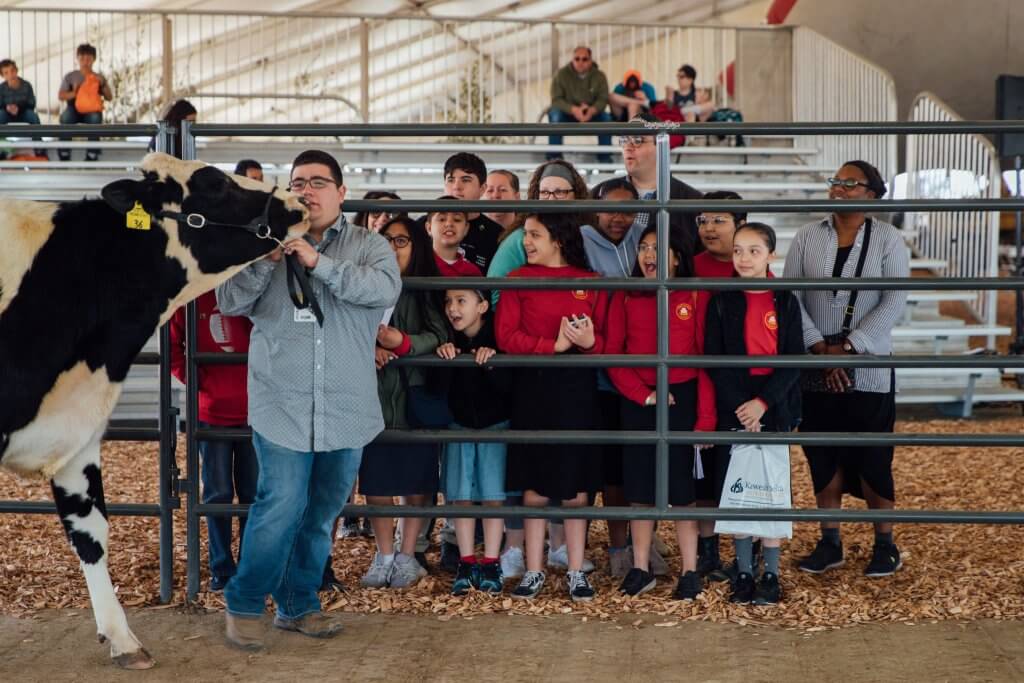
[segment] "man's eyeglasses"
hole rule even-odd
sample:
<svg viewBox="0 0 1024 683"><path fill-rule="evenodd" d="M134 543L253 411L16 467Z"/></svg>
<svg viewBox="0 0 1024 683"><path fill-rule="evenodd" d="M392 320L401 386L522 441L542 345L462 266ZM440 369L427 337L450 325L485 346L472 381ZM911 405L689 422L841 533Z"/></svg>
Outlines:
<svg viewBox="0 0 1024 683"><path fill-rule="evenodd" d="M637 147L641 146L652 140L651 136L644 136L638 135L636 136L622 136L618 137L618 143L620 147L632 146Z"/></svg>
<svg viewBox="0 0 1024 683"><path fill-rule="evenodd" d="M411 240L408 236L402 235L392 236L385 233L383 236L391 245L394 249L402 249L410 245Z"/></svg>
<svg viewBox="0 0 1024 683"><path fill-rule="evenodd" d="M714 225L715 227L722 226L733 223L732 217L716 216L712 217L701 215L696 218L696 222L698 226Z"/></svg>
<svg viewBox="0 0 1024 683"><path fill-rule="evenodd" d="M869 187L868 183L855 180L851 178L842 179L837 177L831 177L826 180L827 185L830 187L842 187L845 189L853 189L858 186Z"/></svg>
<svg viewBox="0 0 1024 683"><path fill-rule="evenodd" d="M578 62L587 62L591 61L591 57L575 57L574 56L573 61Z"/></svg>
<svg viewBox="0 0 1024 683"><path fill-rule="evenodd" d="M545 200L555 199L562 200L567 199L573 196L573 190L569 189L557 189L555 190L539 190L538 195L540 199Z"/></svg>
<svg viewBox="0 0 1024 683"><path fill-rule="evenodd" d="M308 179L304 178L295 178L290 181L288 185L289 189L293 192L301 192L308 186L315 190L321 190L333 185L339 185L333 179L317 176Z"/></svg>

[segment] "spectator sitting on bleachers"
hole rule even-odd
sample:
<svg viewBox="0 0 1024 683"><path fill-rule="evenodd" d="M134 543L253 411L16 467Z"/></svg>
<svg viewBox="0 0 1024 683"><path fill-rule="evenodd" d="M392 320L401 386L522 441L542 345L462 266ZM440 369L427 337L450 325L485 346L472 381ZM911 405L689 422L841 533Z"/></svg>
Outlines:
<svg viewBox="0 0 1024 683"><path fill-rule="evenodd" d="M79 69L66 74L62 80L58 94L59 100L66 102L67 106L60 116L60 124L101 124L103 120L103 100L112 101L113 93L108 81L99 73L92 69L97 57L96 48L86 42L78 46L76 53ZM96 148L87 150L86 161L97 161L102 151ZM71 157L71 150L63 149L58 151L60 160L69 161ZM89 136L91 142L99 139L95 136ZM62 140L69 139L62 136Z"/></svg>
<svg viewBox="0 0 1024 683"><path fill-rule="evenodd" d="M712 88L706 87L696 88L696 98L694 102L683 105L680 110L687 122L707 122L716 108L713 99L713 92Z"/></svg>
<svg viewBox="0 0 1024 683"><path fill-rule="evenodd" d="M0 124L17 123L40 125L40 120L35 110L36 100L32 86L29 82L19 77L16 63L9 59L3 59L0 63L0 75L3 79L0 83ZM47 156L45 150L37 150L35 155L43 157ZM0 159L5 158L6 154L0 151Z"/></svg>
<svg viewBox="0 0 1024 683"><path fill-rule="evenodd" d="M640 72L636 70L629 70L625 74L621 83L617 84L609 96L609 101L614 119L618 121L628 121L644 111L648 111L657 101L656 91L653 85L643 79Z"/></svg>
<svg viewBox="0 0 1024 683"><path fill-rule="evenodd" d="M672 107L678 109L688 104L696 102L696 90L694 86L697 75L696 69L692 66L688 64L684 64L678 69L677 76L678 89L674 89L670 86L666 86L666 102L671 104Z"/></svg>
<svg viewBox="0 0 1024 683"><path fill-rule="evenodd" d="M244 176L262 182L264 178L262 166L259 162L253 159L241 159L236 165L234 172L235 175Z"/></svg>
<svg viewBox="0 0 1024 683"><path fill-rule="evenodd" d="M607 122L612 120L606 109L609 98L609 88L607 78L594 61L590 47L580 46L574 49L572 62L561 68L555 75L551 85L551 96L552 102L548 112L548 118L551 123L588 122ZM563 135L550 135L549 145L562 145ZM598 137L600 145L611 145L610 135L603 135ZM548 153L548 159L561 158L561 153ZM599 155L600 161L610 160L610 155Z"/></svg>

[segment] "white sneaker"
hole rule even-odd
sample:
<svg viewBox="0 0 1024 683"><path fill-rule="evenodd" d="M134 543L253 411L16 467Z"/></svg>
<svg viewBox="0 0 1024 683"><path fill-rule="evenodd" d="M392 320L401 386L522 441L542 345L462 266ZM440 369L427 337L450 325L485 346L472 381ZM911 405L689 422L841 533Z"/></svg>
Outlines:
<svg viewBox="0 0 1024 683"><path fill-rule="evenodd" d="M394 569L394 554L386 560L378 551L374 556L371 564L368 570L360 580L360 585L369 588L380 588L388 586Z"/></svg>
<svg viewBox="0 0 1024 683"><path fill-rule="evenodd" d="M567 546L564 544L558 548L553 550L549 549L547 564L548 568L567 570L568 566ZM595 567L593 563L585 557L582 564L582 571L585 573L590 573L594 571Z"/></svg>
<svg viewBox="0 0 1024 683"><path fill-rule="evenodd" d="M525 558L523 549L518 547L508 547L500 556L500 561L503 578L512 579L517 579L522 578L526 571L525 562Z"/></svg>

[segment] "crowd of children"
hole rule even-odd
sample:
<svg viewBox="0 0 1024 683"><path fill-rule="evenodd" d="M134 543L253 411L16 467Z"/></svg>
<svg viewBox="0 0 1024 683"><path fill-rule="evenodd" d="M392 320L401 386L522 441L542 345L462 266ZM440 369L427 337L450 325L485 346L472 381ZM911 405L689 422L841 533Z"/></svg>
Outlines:
<svg viewBox="0 0 1024 683"><path fill-rule="evenodd" d="M380 324L377 353L379 394L387 427L462 430L654 430L659 398L654 367L613 367L605 370L558 364L511 368L491 365L494 354L553 356L588 354L657 354L658 308L654 290L518 289L491 292L453 282L446 291L407 290ZM647 507L655 505L656 461L654 445L607 446L533 441L526 443L462 442L371 445L364 452L358 488L369 504L433 504L437 492L467 515L448 521L458 554L452 593L503 592L503 581L519 579L508 587L513 598L534 599L548 582L546 567L565 567L567 595L574 601L592 600L596 592L587 575L594 565L586 559L588 521L569 517L560 524L540 518L476 520L474 506L583 507L602 493L605 505ZM377 230L392 245L402 276L481 276L523 278L659 277L658 229L653 220L615 209L607 212L515 214L501 225L479 214L439 210L418 221L401 214L363 216L366 228ZM671 290L669 298L669 353L676 355L773 355L806 353L802 305L791 292L763 288L776 252L777 235L768 224L750 222L739 212L705 211L668 229L668 277L738 277L751 282L741 291ZM668 422L672 431L792 431L802 417L799 369L671 367L668 374ZM680 563L673 599L694 600L709 580L731 580L733 602L769 605L780 601L780 538L734 535L735 561L723 567L714 522L675 521ZM672 445L669 450L668 502L672 506L717 507L730 465L730 446ZM427 574L422 535L425 519L405 518L396 541L394 519L375 518L372 523L377 550L361 584L367 587L408 587ZM621 578L620 592L635 596L653 589L666 570L652 520L610 523L610 573ZM628 177L612 179L588 192L584 180L567 161L542 163L529 183L529 199L630 201L643 195ZM489 177L508 186L506 171L487 172L480 160L463 152L445 164L445 200L483 197ZM423 367L391 365L396 357L427 355L449 360L469 355L474 365ZM741 198L725 191L706 194L708 200Z"/></svg>

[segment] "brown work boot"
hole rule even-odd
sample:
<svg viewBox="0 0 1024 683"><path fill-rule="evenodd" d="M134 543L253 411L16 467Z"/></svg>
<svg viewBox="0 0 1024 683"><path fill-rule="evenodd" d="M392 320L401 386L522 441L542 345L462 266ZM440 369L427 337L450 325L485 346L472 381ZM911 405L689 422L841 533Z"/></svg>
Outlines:
<svg viewBox="0 0 1024 683"><path fill-rule="evenodd" d="M261 651L264 647L265 627L260 617L246 617L234 615L226 612L226 621L225 636L230 645L241 650L252 651Z"/></svg>
<svg viewBox="0 0 1024 683"><path fill-rule="evenodd" d="M284 630L297 632L313 638L327 638L334 637L342 631L343 625L338 618L325 615L320 612L315 612L296 619L289 619L276 614L273 622L274 626Z"/></svg>

